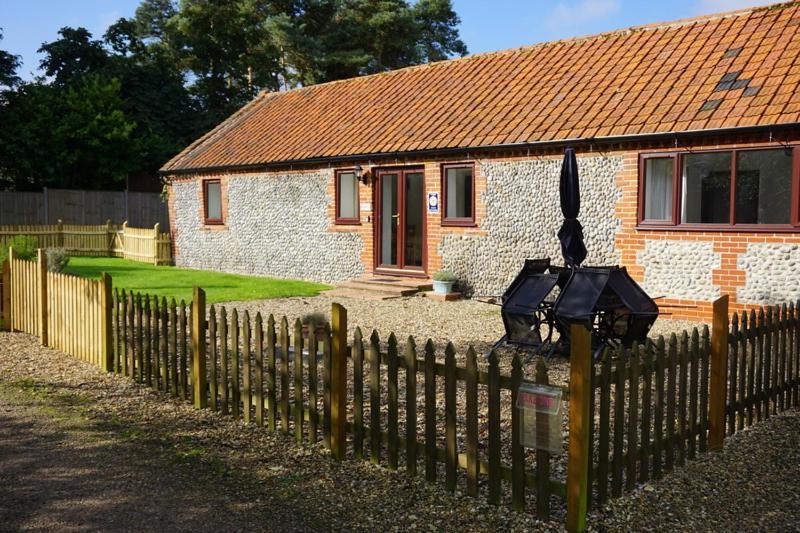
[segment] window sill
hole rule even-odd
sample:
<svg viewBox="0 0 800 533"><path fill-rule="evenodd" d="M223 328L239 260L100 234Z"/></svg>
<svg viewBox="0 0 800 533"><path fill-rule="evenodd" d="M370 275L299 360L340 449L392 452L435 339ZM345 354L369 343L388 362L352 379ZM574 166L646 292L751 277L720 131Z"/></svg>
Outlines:
<svg viewBox="0 0 800 533"><path fill-rule="evenodd" d="M772 226L766 225L722 225L714 224L674 225L644 224L640 223L634 228L638 231L684 232L755 233L765 234L784 233L800 233L800 226L782 225L776 225Z"/></svg>
<svg viewBox="0 0 800 533"><path fill-rule="evenodd" d="M358 219L336 219L333 223L337 226L358 226L362 225L361 221Z"/></svg>
<svg viewBox="0 0 800 533"><path fill-rule="evenodd" d="M452 220L442 219L441 224L442 227L477 227L477 223L473 220Z"/></svg>
<svg viewBox="0 0 800 533"><path fill-rule="evenodd" d="M221 231L228 230L228 226L222 222L217 223L213 223L205 222L202 227L203 230L210 231Z"/></svg>

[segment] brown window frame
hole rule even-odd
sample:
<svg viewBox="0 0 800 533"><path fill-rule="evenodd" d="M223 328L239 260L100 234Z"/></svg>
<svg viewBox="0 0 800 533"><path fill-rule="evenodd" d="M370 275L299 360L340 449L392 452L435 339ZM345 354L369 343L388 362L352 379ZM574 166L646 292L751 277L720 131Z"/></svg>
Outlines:
<svg viewBox="0 0 800 533"><path fill-rule="evenodd" d="M335 171L334 182L335 199L334 210L334 220L336 225L361 225L360 214L360 190L358 189L360 185L360 181L356 175L355 168L349 168L347 169L338 169ZM356 182L357 192L357 199L355 207L355 217L340 217L340 190L339 185L342 174L347 174L351 172L354 176Z"/></svg>
<svg viewBox="0 0 800 533"><path fill-rule="evenodd" d="M220 179L210 179L208 180L203 180L203 197L204 219L204 225L224 225L224 214L223 203L222 184ZM208 218L208 185L212 183L217 183L220 187L220 218Z"/></svg>
<svg viewBox="0 0 800 533"><path fill-rule="evenodd" d="M461 163L448 163L442 164L440 172L442 196L441 201L441 225L455 227L476 227L476 214L475 210L476 198L476 167L474 162L463 162ZM448 196L447 183L447 171L450 169L458 169L460 168L470 168L472 172L471 216L472 217L447 217L447 200Z"/></svg>
<svg viewBox="0 0 800 533"><path fill-rule="evenodd" d="M637 229L649 229L687 231L703 231L769 233L794 233L800 231L800 146L771 145L767 146L736 148L723 148L703 150L693 150L689 152L659 152L639 154L638 170ZM736 170L739 152L784 149L789 148L792 152L790 224L744 224L735 222ZM716 152L727 152L731 154L731 196L728 223L724 224L714 223L682 223L682 176L683 158L689 154L715 153ZM653 158L673 158L672 217L670 221L644 219L646 187L646 161Z"/></svg>

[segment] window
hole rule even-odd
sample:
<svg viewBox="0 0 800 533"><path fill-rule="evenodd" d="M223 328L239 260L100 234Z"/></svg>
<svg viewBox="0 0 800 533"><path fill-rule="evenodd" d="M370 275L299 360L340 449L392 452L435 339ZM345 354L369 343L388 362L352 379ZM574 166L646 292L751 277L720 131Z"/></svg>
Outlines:
<svg viewBox="0 0 800 533"><path fill-rule="evenodd" d="M648 221L672 221L674 169L674 157L653 157L645 160L644 209L644 219Z"/></svg>
<svg viewBox="0 0 800 533"><path fill-rule="evenodd" d="M793 155L797 148L782 148L777 148L658 154L646 154L641 157L640 178L639 221L642 226L677 226L722 229L738 226L745 230L760 226L782 227L787 228L800 225L798 218L798 180Z"/></svg>
<svg viewBox="0 0 800 533"><path fill-rule="evenodd" d="M204 201L205 223L209 225L218 225L223 224L221 190L221 182L218 180L206 180L204 183Z"/></svg>
<svg viewBox="0 0 800 533"><path fill-rule="evenodd" d="M792 155L783 149L771 150L741 152L737 153L737 169L735 199L736 209L736 224L791 224L792 174Z"/></svg>
<svg viewBox="0 0 800 533"><path fill-rule="evenodd" d="M715 224L723 224L728 223L730 215L731 152L711 152L713 153L687 154L682 157L683 164L682 173L682 221L686 223Z"/></svg>
<svg viewBox="0 0 800 533"><path fill-rule="evenodd" d="M474 203L474 165L443 165L443 210L442 225L465 226L471 226L475 224Z"/></svg>
<svg viewBox="0 0 800 533"><path fill-rule="evenodd" d="M359 211L358 182L355 172L351 170L345 171L337 171L335 177L336 199L336 223L341 224L360 224Z"/></svg>

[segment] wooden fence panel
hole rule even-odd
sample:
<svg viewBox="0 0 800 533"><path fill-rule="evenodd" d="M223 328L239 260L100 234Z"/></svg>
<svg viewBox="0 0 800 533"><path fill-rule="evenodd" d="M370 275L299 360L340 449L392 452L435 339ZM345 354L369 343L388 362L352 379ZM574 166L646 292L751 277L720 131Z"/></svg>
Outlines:
<svg viewBox="0 0 800 533"><path fill-rule="evenodd" d="M55 222L60 219L70 224L100 224L110 220L120 223L126 219L136 226L151 226L158 222L166 229L169 223L167 205L162 199L160 194L155 192L94 191L55 189L47 189L41 192L0 191L0 225L22 224L41 225Z"/></svg>
<svg viewBox="0 0 800 533"><path fill-rule="evenodd" d="M124 223L121 227L110 223L99 225L62 224L59 220L59 224L43 225L0 225L0 244L17 235L31 236L36 240L36 246L40 248L63 247L68 253L76 255L104 257L120 257L136 261L158 264L168 264L172 263L170 234L161 232L159 223L149 228L133 228Z"/></svg>

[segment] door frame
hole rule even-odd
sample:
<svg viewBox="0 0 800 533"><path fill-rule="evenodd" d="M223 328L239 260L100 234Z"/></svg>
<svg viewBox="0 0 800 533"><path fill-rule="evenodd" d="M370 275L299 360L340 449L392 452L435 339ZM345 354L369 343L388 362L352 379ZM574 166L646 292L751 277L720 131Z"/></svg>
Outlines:
<svg viewBox="0 0 800 533"><path fill-rule="evenodd" d="M373 269L375 274L394 276L427 278L428 255L427 244L427 228L428 224L426 204L426 196L425 167L420 165L400 166L381 167L373 170L374 177L372 187L373 202L375 215L373 226ZM422 173L422 199L420 208L422 212L422 266L408 268L404 266L404 255L406 238L404 224L404 215L402 215L403 229L399 229L402 224L398 224L398 267L391 267L381 266L381 253L382 249L381 232L382 214L383 208L380 187L382 174L398 173L398 213L404 213L406 205L405 190L405 174L416 173Z"/></svg>

